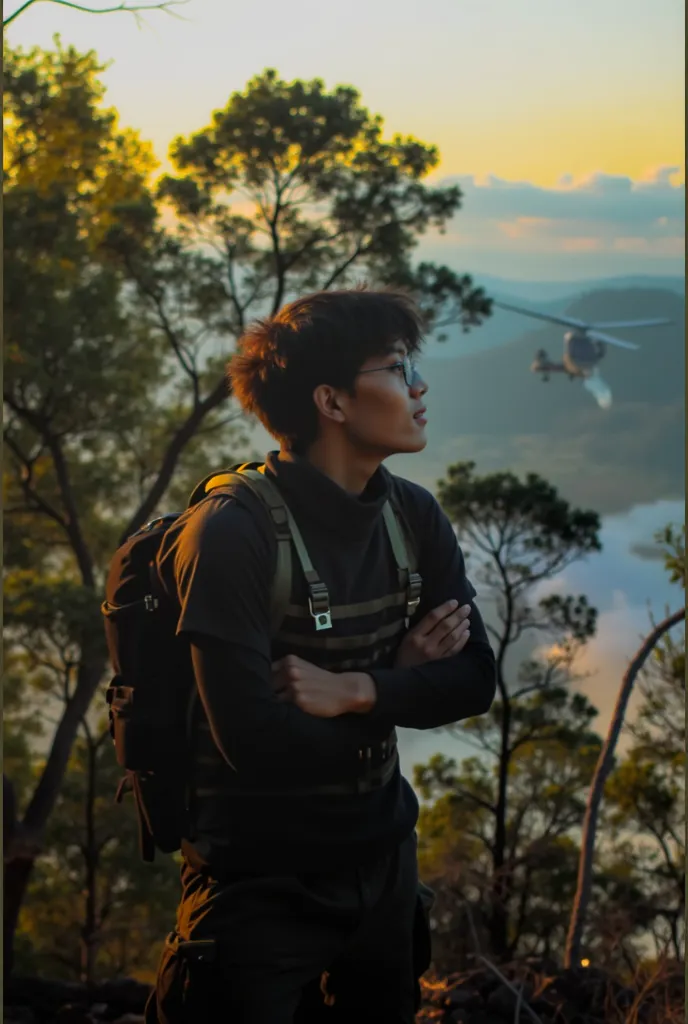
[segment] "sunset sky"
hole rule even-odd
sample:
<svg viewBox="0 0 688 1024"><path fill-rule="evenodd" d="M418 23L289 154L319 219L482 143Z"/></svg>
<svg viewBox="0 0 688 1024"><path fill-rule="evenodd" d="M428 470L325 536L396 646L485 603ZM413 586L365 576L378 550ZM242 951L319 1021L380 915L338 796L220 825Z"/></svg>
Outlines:
<svg viewBox="0 0 688 1024"><path fill-rule="evenodd" d="M190 0L176 9L185 20L149 12L140 30L131 14L88 16L43 1L22 15L7 33L10 44L50 46L54 32L81 49L94 48L104 61L114 61L105 75L109 101L119 109L122 121L152 141L164 168L170 140L206 126L211 113L264 67L275 67L285 79L321 77L329 87L345 82L357 86L367 107L383 116L387 131L414 135L439 147L442 159L435 179L458 179L464 188L465 204L445 239L428 239L427 249L450 263L507 277L562 279L633 273L682 274L684 262L684 5L682 0L575 0L395 0L351 0L344 6L309 0L264 0L260 5L223 0ZM7 0L5 16L18 6L17 0ZM89 0L94 7L109 6L108 0Z"/></svg>

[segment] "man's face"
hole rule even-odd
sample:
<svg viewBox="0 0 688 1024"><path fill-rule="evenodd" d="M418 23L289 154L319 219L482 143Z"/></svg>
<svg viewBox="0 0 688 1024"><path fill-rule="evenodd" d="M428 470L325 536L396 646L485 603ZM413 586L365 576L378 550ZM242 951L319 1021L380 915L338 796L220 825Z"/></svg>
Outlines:
<svg viewBox="0 0 688 1024"><path fill-rule="evenodd" d="M405 378L403 362L407 356L406 346L400 342L386 354L369 359L361 368L355 382L354 397L341 392L339 399L340 407L345 415L344 427L352 443L357 447L385 458L393 454L418 452L424 449L427 442L425 434L425 403L423 398L428 387L416 372L410 378L410 387Z"/></svg>

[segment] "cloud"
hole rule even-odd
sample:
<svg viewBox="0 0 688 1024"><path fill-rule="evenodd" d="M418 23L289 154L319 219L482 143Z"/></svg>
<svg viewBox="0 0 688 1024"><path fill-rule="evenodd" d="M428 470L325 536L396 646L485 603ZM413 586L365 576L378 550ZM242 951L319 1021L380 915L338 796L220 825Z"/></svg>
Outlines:
<svg viewBox="0 0 688 1024"><path fill-rule="evenodd" d="M477 251L493 250L516 253L606 253L682 259L684 254L685 188L677 166L657 167L641 179L596 173L578 179L564 174L555 187L547 188L524 181L511 181L492 175L481 178L462 176L442 179L441 185L458 184L462 191L462 208L443 236L433 237L433 242L445 249L452 247Z"/></svg>
<svg viewBox="0 0 688 1024"><path fill-rule="evenodd" d="M560 576L542 587L540 596L555 592L585 593L599 610L596 635L587 645L577 661L577 670L589 676L578 685L600 712L595 726L602 731L607 729L622 677L630 660L651 628L651 613L659 620L667 607L675 608L681 596L680 590L669 582L663 563L652 543L655 532L668 522L683 522L684 506L681 502L659 501L649 505L637 506L626 514L604 517L601 533L602 552L572 565ZM629 709L629 717L633 716L637 698ZM647 558L648 549L654 556Z"/></svg>
<svg viewBox="0 0 688 1024"><path fill-rule="evenodd" d="M479 180L470 175L444 179L441 184L459 184L464 196L463 209L466 213L494 218L527 217L578 221L582 219L610 221L626 224L637 222L683 219L685 203L685 183L672 181L679 169L672 167L663 167L655 170L644 179L634 180L629 177L596 173L577 180L566 174L554 188L547 188L527 182L515 182L491 176Z"/></svg>

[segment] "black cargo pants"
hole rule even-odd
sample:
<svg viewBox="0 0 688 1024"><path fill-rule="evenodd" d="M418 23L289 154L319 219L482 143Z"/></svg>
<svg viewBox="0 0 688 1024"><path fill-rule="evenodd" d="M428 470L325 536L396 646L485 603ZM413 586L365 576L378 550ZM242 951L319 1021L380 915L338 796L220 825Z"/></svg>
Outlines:
<svg viewBox="0 0 688 1024"><path fill-rule="evenodd" d="M415 833L390 854L351 869L278 876L242 876L220 881L185 866L182 873L183 892L175 931L168 938L161 960L156 987L146 1010L146 1024L339 1024L370 1019L379 1024L413 1024L418 1002L418 977L429 967L429 932L419 895Z"/></svg>

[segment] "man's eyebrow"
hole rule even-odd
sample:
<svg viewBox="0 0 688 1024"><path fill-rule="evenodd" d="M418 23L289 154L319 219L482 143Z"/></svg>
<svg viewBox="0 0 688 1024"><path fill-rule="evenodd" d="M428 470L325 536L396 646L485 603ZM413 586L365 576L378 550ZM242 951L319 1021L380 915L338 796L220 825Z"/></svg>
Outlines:
<svg viewBox="0 0 688 1024"><path fill-rule="evenodd" d="M398 341L393 343L388 350L388 355L399 355L406 356L408 352L408 346L402 341Z"/></svg>

